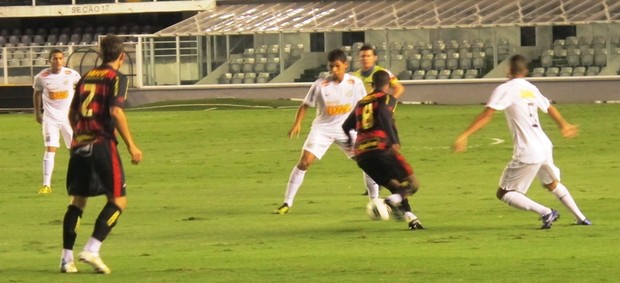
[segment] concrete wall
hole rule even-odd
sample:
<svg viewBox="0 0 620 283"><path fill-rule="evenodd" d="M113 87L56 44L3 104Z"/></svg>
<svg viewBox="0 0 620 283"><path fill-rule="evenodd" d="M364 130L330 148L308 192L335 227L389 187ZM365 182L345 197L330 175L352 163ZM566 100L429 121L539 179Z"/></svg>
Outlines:
<svg viewBox="0 0 620 283"><path fill-rule="evenodd" d="M310 85L309 83L287 84L233 85L172 87L141 89L131 89L127 104L133 107L158 101L173 100L185 100L228 97L268 99L300 99L305 96ZM504 79L475 79L477 80L443 81L403 81L406 90L400 100L421 102L430 101L440 104L478 104L486 102L490 94L496 86L504 81ZM618 87L620 83L620 77L601 77L597 78L587 78L576 80L572 78L537 78L532 80L548 98L559 103L590 103L597 100L606 101L620 101L620 91Z"/></svg>

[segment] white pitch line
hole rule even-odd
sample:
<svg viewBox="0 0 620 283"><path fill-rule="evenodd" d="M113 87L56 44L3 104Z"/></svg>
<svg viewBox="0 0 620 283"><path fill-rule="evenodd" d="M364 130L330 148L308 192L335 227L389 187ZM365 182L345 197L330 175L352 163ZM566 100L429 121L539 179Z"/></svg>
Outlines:
<svg viewBox="0 0 620 283"><path fill-rule="evenodd" d="M505 140L497 138L490 138L494 141L493 142L489 144L491 145L495 145L500 144L505 142Z"/></svg>

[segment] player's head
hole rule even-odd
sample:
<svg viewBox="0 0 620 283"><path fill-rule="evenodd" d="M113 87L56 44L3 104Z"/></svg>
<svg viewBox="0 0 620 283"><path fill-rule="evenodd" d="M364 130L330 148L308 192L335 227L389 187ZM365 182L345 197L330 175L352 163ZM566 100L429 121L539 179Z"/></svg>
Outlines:
<svg viewBox="0 0 620 283"><path fill-rule="evenodd" d="M64 52L58 49L53 49L50 53L48 58L52 71L55 72L61 69L64 63Z"/></svg>
<svg viewBox="0 0 620 283"><path fill-rule="evenodd" d="M328 53L329 70L333 78L339 81L343 79L345 74L348 69L347 55L343 51L339 49L335 49Z"/></svg>
<svg viewBox="0 0 620 283"><path fill-rule="evenodd" d="M521 77L525 77L528 73L529 71L527 67L527 60L524 56L520 55L513 55L509 60L509 76L510 78Z"/></svg>
<svg viewBox="0 0 620 283"><path fill-rule="evenodd" d="M359 60L362 66L362 70L367 70L373 67L378 59L375 48L371 45L369 44L365 44L360 48L359 53Z"/></svg>
<svg viewBox="0 0 620 283"><path fill-rule="evenodd" d="M101 40L100 45L100 54L102 58L104 64L116 62L114 61L120 60L120 64L124 59L124 53L123 40L115 35L109 34Z"/></svg>
<svg viewBox="0 0 620 283"><path fill-rule="evenodd" d="M372 77L372 84L375 91L383 92L385 93L389 90L390 76L386 71L380 70L376 72L375 72Z"/></svg>

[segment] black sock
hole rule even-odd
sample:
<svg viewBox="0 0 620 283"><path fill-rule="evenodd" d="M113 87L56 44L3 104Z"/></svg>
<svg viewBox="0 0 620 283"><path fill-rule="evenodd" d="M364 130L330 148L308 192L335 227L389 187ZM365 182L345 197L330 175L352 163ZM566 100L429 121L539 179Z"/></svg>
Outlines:
<svg viewBox="0 0 620 283"><path fill-rule="evenodd" d="M92 236L99 241L103 242L117 222L118 218L122 212L118 206L108 201L100 213L96 221L94 230Z"/></svg>
<svg viewBox="0 0 620 283"><path fill-rule="evenodd" d="M77 231L79 227L79 223L82 216L83 211L79 208L73 205L69 205L65 214L63 222L63 248L65 249L72 250L77 236Z"/></svg>
<svg viewBox="0 0 620 283"><path fill-rule="evenodd" d="M404 212L411 212L411 208L409 203L408 200L409 199L404 198L401 203L401 208L403 211Z"/></svg>

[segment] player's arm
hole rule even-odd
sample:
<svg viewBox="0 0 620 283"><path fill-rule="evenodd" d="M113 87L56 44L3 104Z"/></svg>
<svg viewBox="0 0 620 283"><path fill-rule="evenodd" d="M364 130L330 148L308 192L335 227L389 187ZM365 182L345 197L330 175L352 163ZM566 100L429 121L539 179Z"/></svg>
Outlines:
<svg viewBox="0 0 620 283"><path fill-rule="evenodd" d="M41 107L42 99L42 92L37 90L34 90L33 97L33 104L35 119L38 123L42 123Z"/></svg>
<svg viewBox="0 0 620 283"><path fill-rule="evenodd" d="M467 129L458 136L454 144L454 152L463 152L467 150L467 144L469 135L470 136L482 128L489 123L492 119L495 112L495 109L486 106L482 113L479 114Z"/></svg>
<svg viewBox="0 0 620 283"><path fill-rule="evenodd" d="M295 120L291 128L288 133L288 137L290 138L295 137L293 136L298 137L301 130L301 124L309 107L306 103L302 103L299 107L296 113Z"/></svg>
<svg viewBox="0 0 620 283"><path fill-rule="evenodd" d="M351 136L350 133L351 130L355 129L356 125L356 119L355 110L349 114L349 115L345 121L342 126L343 131L344 131L348 138L349 144L352 145L354 141L353 141Z"/></svg>
<svg viewBox="0 0 620 283"><path fill-rule="evenodd" d="M578 127L579 126L568 123L563 117L557 108L552 105L551 104L547 110L549 115L552 119L553 119L560 129L562 134L565 138L573 138L577 136L579 131Z"/></svg>
<svg viewBox="0 0 620 283"><path fill-rule="evenodd" d="M395 127L393 120L392 112L387 106L387 104L380 103L379 106L377 116L378 122L383 128L387 135L389 141L391 142L394 149L399 150L400 146L400 142Z"/></svg>
<svg viewBox="0 0 620 283"><path fill-rule="evenodd" d="M392 90L392 96L397 99L403 94L405 89L398 79L394 78L395 79L392 79L390 83Z"/></svg>
<svg viewBox="0 0 620 283"><path fill-rule="evenodd" d="M110 109L110 116L114 119L116 131L119 133L125 143L132 158L132 164L138 164L142 159L142 153L140 149L136 146L134 142L128 126L126 118L122 107L112 106Z"/></svg>

